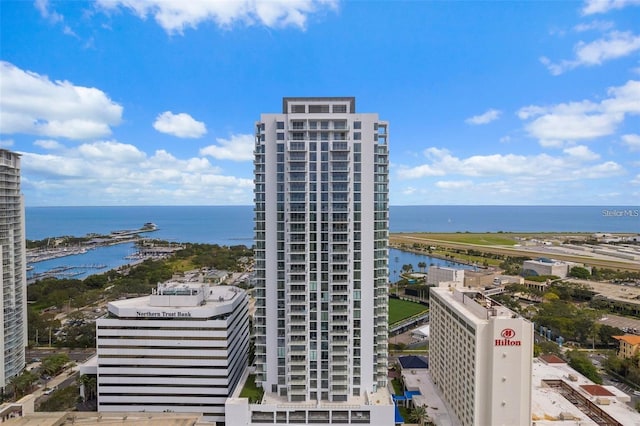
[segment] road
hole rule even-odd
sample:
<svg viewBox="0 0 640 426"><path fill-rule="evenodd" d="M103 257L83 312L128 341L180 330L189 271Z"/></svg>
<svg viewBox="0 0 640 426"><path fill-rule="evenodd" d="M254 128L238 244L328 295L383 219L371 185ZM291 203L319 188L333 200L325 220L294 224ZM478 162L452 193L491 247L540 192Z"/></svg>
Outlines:
<svg viewBox="0 0 640 426"><path fill-rule="evenodd" d="M72 361L79 363L83 362L95 354L95 348L81 349L55 348L43 347L36 347L38 348L26 349L26 358L28 362L33 359L37 358L42 359L54 354L66 353Z"/></svg>

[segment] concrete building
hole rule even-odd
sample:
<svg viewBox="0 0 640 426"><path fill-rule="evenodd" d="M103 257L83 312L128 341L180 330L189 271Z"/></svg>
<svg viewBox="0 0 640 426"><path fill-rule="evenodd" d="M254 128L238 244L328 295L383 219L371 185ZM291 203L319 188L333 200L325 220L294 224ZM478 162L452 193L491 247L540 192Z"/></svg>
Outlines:
<svg viewBox="0 0 640 426"><path fill-rule="evenodd" d="M448 407L450 415L461 425L525 425L531 423L531 381L533 338L533 324L476 291L449 287L435 287L430 289L430 346L429 367L432 380Z"/></svg>
<svg viewBox="0 0 640 426"><path fill-rule="evenodd" d="M387 390L388 274L388 123L379 119L377 114L356 112L355 97L330 98L283 98L283 113L263 114L256 124L255 167L256 380L267 393L265 400L272 401L259 409L261 417L269 418L278 404L287 404L287 413L298 403L298 413L287 414L288 424L313 422L331 418L333 411L340 411L339 416L373 422L371 406L389 406L389 424L393 423L393 405ZM320 412L309 412L308 407L325 406ZM345 414L345 407L361 407Z"/></svg>
<svg viewBox="0 0 640 426"><path fill-rule="evenodd" d="M89 363L80 371L84 374L97 374L98 412L156 412L201 413L206 421L225 422L224 410L226 398L234 391L246 369L249 346L248 296L236 287L168 282L159 285L150 296L109 302L107 316L97 320L97 362Z"/></svg>
<svg viewBox="0 0 640 426"><path fill-rule="evenodd" d="M640 415L630 403L631 397L614 386L597 385L570 367L561 359L554 355L545 355L533 360L533 389L531 418L535 426L565 426L608 425L612 426L635 425L640 424Z"/></svg>
<svg viewBox="0 0 640 426"><path fill-rule="evenodd" d="M459 269L434 265L429 267L427 275L427 284L430 285L437 286L443 282L455 282L461 285L464 283L465 271L461 269Z"/></svg>
<svg viewBox="0 0 640 426"><path fill-rule="evenodd" d="M571 267L576 265L571 263L545 258L540 258L535 260L528 260L523 262L523 273L524 277L532 275L536 276L547 275L553 275L562 278L567 277Z"/></svg>
<svg viewBox="0 0 640 426"><path fill-rule="evenodd" d="M4 312L1 318L0 349L2 356L2 368L0 368L0 387L4 388L12 378L20 374L25 365L25 348L28 342L26 304L26 259L24 205L20 187L20 155L0 148L0 188L2 192L0 199L0 249L1 263L0 272L3 294L0 300L0 312Z"/></svg>

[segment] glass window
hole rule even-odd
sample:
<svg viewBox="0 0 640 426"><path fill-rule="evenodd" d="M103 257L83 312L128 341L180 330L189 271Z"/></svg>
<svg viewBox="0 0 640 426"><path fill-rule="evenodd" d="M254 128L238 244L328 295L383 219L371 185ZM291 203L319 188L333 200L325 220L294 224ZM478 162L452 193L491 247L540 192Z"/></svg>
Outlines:
<svg viewBox="0 0 640 426"><path fill-rule="evenodd" d="M284 129L284 122L280 121L278 121L277 124L277 129L281 130Z"/></svg>
<svg viewBox="0 0 640 426"><path fill-rule="evenodd" d="M354 129L361 129L361 122L359 121L354 121L353 126Z"/></svg>

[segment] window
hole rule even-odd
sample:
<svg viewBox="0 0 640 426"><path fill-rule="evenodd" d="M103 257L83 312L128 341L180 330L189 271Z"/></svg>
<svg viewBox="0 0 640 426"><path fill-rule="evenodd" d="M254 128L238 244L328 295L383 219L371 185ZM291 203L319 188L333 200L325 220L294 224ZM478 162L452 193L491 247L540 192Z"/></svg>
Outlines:
<svg viewBox="0 0 640 426"><path fill-rule="evenodd" d="M333 105L333 113L346 113L347 111L347 106L345 105Z"/></svg>
<svg viewBox="0 0 640 426"><path fill-rule="evenodd" d="M284 129L284 122L280 121L278 121L277 124L277 129L281 130Z"/></svg>
<svg viewBox="0 0 640 426"><path fill-rule="evenodd" d="M278 133L277 134L277 140L283 140L285 139L284 135L285 137L284 133L280 132Z"/></svg>
<svg viewBox="0 0 640 426"><path fill-rule="evenodd" d="M305 105L291 105L291 112L294 113L305 113L306 111Z"/></svg>
<svg viewBox="0 0 640 426"><path fill-rule="evenodd" d="M309 113L329 113L330 111L329 105L309 105Z"/></svg>
<svg viewBox="0 0 640 426"><path fill-rule="evenodd" d="M353 126L354 129L361 129L361 122L359 121L354 121Z"/></svg>
<svg viewBox="0 0 640 426"><path fill-rule="evenodd" d="M354 140L361 140L361 133L359 132L354 132Z"/></svg>

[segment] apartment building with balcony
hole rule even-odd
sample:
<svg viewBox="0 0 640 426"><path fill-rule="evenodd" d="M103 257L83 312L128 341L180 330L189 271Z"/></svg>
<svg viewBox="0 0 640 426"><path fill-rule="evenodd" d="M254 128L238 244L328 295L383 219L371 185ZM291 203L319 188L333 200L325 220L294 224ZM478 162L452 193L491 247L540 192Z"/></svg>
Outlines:
<svg viewBox="0 0 640 426"><path fill-rule="evenodd" d="M388 410L389 414L378 414L378 421L388 415L390 425L393 421L393 405L387 390L388 276L388 124L373 113L357 113L353 96L330 98L284 98L282 113L262 114L256 125L255 158L255 234L256 309L254 326L256 354L256 380L266 392L265 401L270 401L248 415L268 418L280 412L288 425L333 419L333 411L353 422L374 424L372 406ZM310 406L323 408L316 412L307 411Z"/></svg>
<svg viewBox="0 0 640 426"><path fill-rule="evenodd" d="M26 287L26 259L24 203L20 188L20 155L0 148L0 255L2 259L0 273L2 277L2 287L3 293L0 299L2 316L2 331L0 335L0 348L2 355L2 367L0 371L0 387L4 388L12 378L20 374L25 365L25 348L27 344Z"/></svg>

